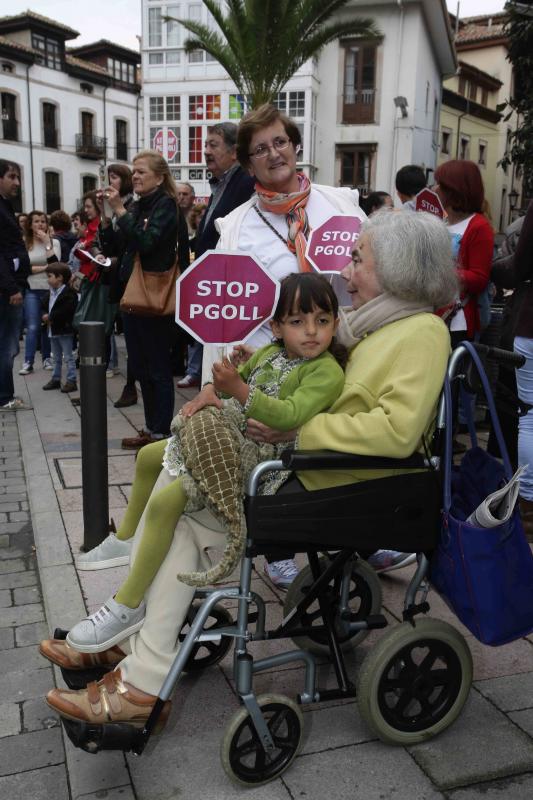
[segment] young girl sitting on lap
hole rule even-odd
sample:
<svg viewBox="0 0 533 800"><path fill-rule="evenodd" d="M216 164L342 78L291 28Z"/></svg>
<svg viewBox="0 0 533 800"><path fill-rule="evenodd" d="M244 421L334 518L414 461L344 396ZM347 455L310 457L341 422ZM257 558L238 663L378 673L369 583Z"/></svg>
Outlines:
<svg viewBox="0 0 533 800"><path fill-rule="evenodd" d="M143 447L139 454L130 501L116 538L123 541L133 537L143 513L145 518L141 542L128 577L116 594L96 612L73 627L67 638L67 643L80 652L94 653L106 650L141 628L145 614L144 596L169 550L178 520L183 513L208 507L228 528L228 542L221 563L206 572L177 576L190 585L203 585L223 579L232 571L242 552L246 533L242 505L243 492L249 472L259 462L276 456L285 445L259 445L243 436L247 419L252 418L281 431L293 430L333 404L343 389L346 351L333 341L338 322L338 301L328 281L315 273L290 274L282 281L279 301L271 325L275 339L274 343L260 349L238 370L227 358L213 366L213 384L207 384L195 399L185 405L173 422L172 438ZM263 480L262 493L274 493L290 473L272 473ZM162 465L177 479L151 496Z"/></svg>

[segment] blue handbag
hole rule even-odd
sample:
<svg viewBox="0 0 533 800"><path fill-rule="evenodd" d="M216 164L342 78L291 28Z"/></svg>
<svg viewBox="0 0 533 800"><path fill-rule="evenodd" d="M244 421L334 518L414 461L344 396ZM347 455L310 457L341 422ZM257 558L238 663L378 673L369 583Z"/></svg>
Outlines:
<svg viewBox="0 0 533 800"><path fill-rule="evenodd" d="M431 560L430 581L459 619L480 642L493 646L501 645L533 632L533 556L523 532L519 514L516 509L508 523L492 528L476 527L466 522L467 518L486 497L510 479L512 472L487 379L477 353L464 342L478 371L487 399L496 437L502 454L503 464L477 446L467 452L458 467L452 465L452 451L451 396L449 385L445 388L446 398L446 437L443 469L444 485L444 504L441 538ZM475 435L472 423L469 427L476 446Z"/></svg>

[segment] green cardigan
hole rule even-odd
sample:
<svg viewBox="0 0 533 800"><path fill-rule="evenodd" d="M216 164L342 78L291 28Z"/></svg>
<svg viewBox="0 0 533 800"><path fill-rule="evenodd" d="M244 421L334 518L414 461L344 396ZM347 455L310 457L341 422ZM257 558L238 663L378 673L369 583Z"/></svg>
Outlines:
<svg viewBox="0 0 533 800"><path fill-rule="evenodd" d="M254 419L279 431L288 431L301 426L315 415L328 409L341 394L344 384L344 372L331 353L327 351L314 359L307 360L295 367L286 377L279 389L278 398L268 396L257 387L245 410L245 417ZM242 378L247 382L253 370L265 362L272 355L282 349L279 345L268 345L255 352L252 356L239 370ZM264 374L260 373L257 379L258 386L267 382L279 383L279 374L269 363L265 363Z"/></svg>

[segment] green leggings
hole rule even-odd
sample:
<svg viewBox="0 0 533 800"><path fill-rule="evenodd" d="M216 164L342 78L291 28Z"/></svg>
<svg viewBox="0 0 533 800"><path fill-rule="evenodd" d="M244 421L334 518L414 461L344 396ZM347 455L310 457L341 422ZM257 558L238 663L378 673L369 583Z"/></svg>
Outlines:
<svg viewBox="0 0 533 800"><path fill-rule="evenodd" d="M162 468L162 461L167 439L145 446L139 451L136 463L136 470L130 498L124 518L117 533L117 539L128 540L134 535L146 506L145 523L141 541L128 576L116 594L115 600L131 608L137 608L152 582L169 550L177 523L187 504L187 498L179 478L160 490L151 497L152 491Z"/></svg>

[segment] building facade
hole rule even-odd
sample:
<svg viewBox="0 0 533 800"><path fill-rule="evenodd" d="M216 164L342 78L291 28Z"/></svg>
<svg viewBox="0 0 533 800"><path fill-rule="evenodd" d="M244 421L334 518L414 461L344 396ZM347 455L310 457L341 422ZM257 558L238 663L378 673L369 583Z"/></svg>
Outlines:
<svg viewBox="0 0 533 800"><path fill-rule="evenodd" d="M373 18L383 35L377 43L347 39L332 43L295 73L274 102L294 119L302 132L303 148L299 158L302 169L315 181L327 184L355 186L365 193L373 189L393 191L395 171L406 163L418 163L430 172L436 167L442 77L456 72L452 34L444 0L375 0L371 3L354 0L341 14ZM168 160L175 178L191 182L199 196L209 195L208 174L203 163L203 144L208 126L223 120L239 121L246 108L246 99L240 95L222 68L202 51L186 54L182 46L189 33L178 23L164 21L164 17L185 18L215 26L202 2L186 0L176 4L159 0L142 0L142 61L145 132L145 145L157 148Z"/></svg>
<svg viewBox="0 0 533 800"><path fill-rule="evenodd" d="M459 73L444 83L439 150L439 164L450 158L466 158L478 163L485 185L486 197L490 205L493 224L497 230L503 231L510 222L521 201L521 176L513 164L505 170L498 164L509 149L511 132L517 127L516 113L509 117L496 111L496 107L510 98L513 92L513 67L507 59L508 45L504 31L505 13L459 19L452 18L452 23L456 28L455 44L459 60Z"/></svg>
<svg viewBox="0 0 533 800"><path fill-rule="evenodd" d="M105 40L82 47L66 49L66 43L80 35L70 28L31 12L0 19L0 83L1 105L0 138L2 157L13 161L20 166L22 187L19 210L41 209L49 213L59 208L74 212L84 193L98 186L100 168L113 161L129 162L133 153L138 149L142 133L140 94L138 75L139 54Z"/></svg>

